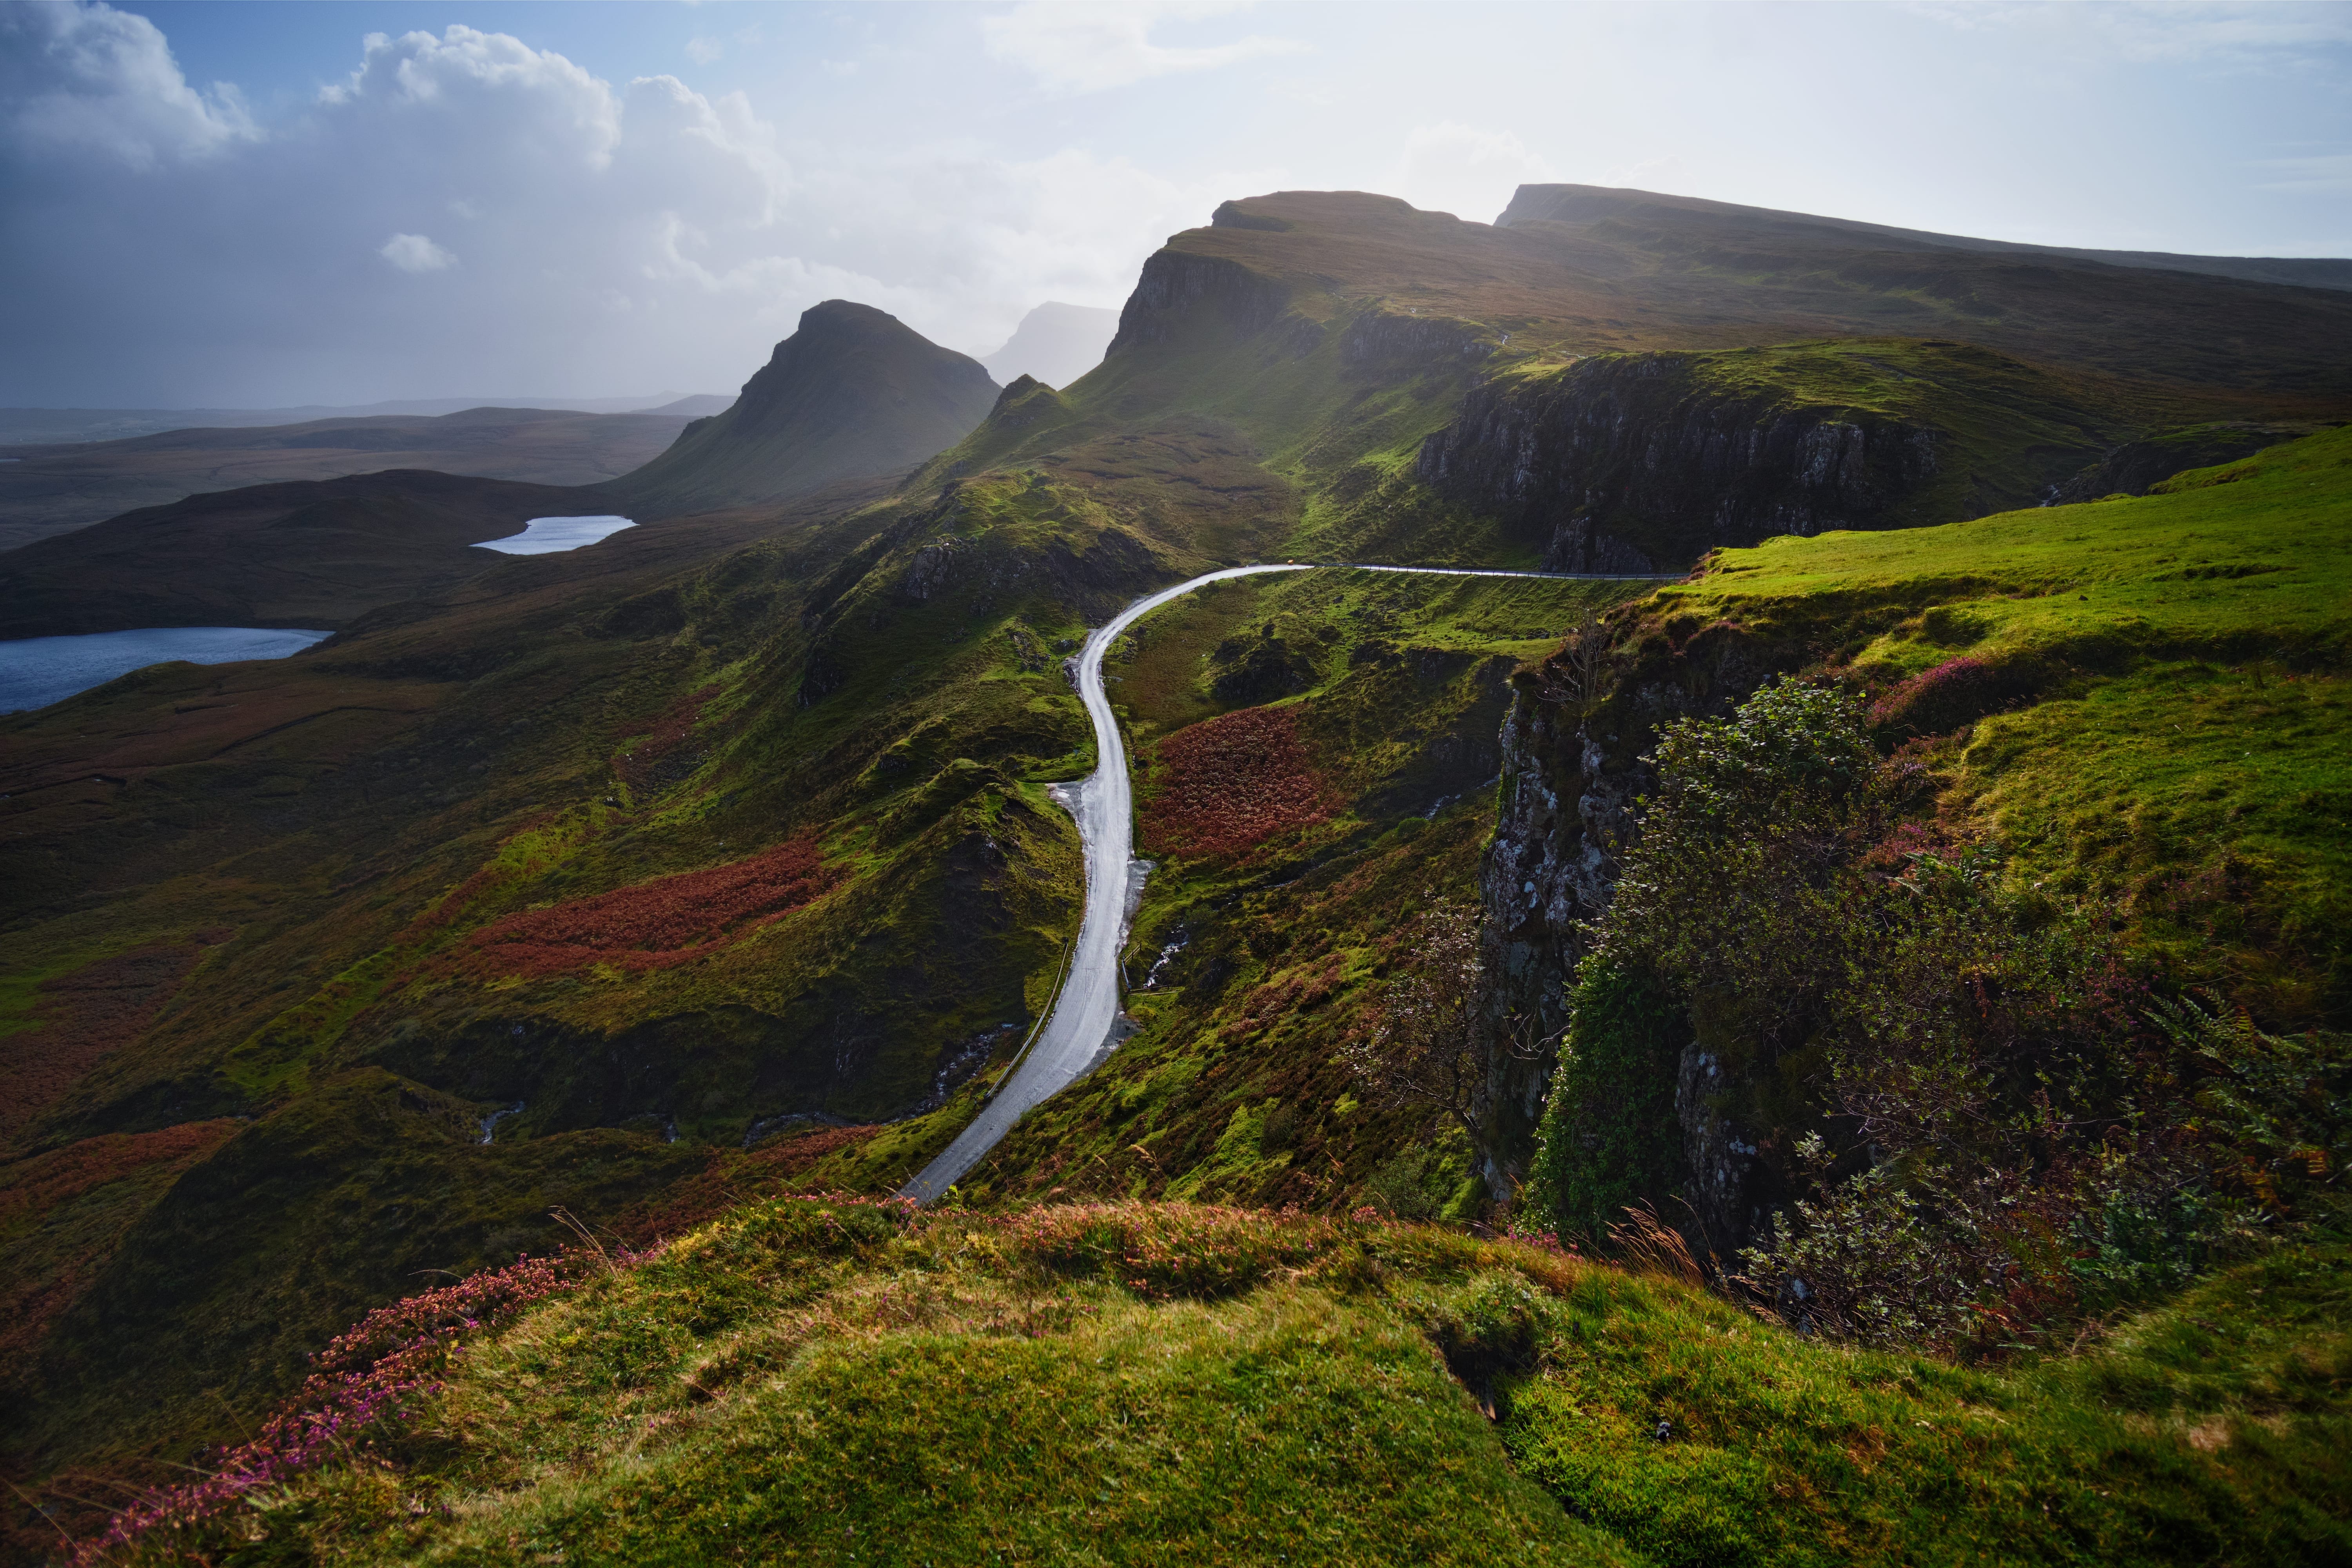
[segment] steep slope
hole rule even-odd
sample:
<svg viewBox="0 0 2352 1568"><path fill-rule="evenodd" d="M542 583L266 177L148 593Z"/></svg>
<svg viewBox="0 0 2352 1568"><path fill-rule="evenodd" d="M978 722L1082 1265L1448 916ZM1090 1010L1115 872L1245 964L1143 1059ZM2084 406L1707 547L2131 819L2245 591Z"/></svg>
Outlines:
<svg viewBox="0 0 2352 1568"><path fill-rule="evenodd" d="M2288 416L2312 399L2263 389L2264 355L2315 357L2329 342L2335 295L2119 268L2099 270L2125 370L1933 340L1824 342L1909 297L1859 272L1837 316L1769 281L1692 299L1607 250L1339 193L1234 202L1149 262L1105 363L1062 391L1018 380L971 432L898 488L652 523L578 555L510 563L353 619L333 643L281 667L149 671L0 730L11 1042L55 1065L8 1123L44 1261L11 1366L11 1474L29 1484L74 1466L147 1483L286 1391L329 1324L401 1291L414 1269L475 1268L546 1246L550 1204L640 1241L695 1196L779 1180L890 1190L951 1138L1048 1002L1077 907L1076 839L1046 790L1092 766L1092 742L1055 657L1138 594L1221 563L1292 555L1488 565L1542 559L1571 499L1621 527L1661 509L1761 530L1792 491L1828 522L1948 522L2189 419ZM1399 906L1472 894L1512 667L1545 653L1599 595L1555 584L1440 593L1316 572L1276 596L1200 603L1119 661L1158 886L1146 886L1131 973L1178 950L1132 1012L1147 1032L980 1173L974 1195L1012 1204L1064 1187L1470 1215L1490 1201L1459 1138L1348 1088L1335 1050L1400 959ZM1808 430L1937 437L1935 470L1897 472L1866 515L1799 484ZM2280 300L2303 339L2206 337L2132 359L2186 321L2183 289ZM1701 668L1739 628L1671 618L1658 684L1696 700L1762 671L1761 656ZM1718 436L1757 461L1647 470L1628 453ZM1526 434L1553 489L1514 496L1480 453ZM1622 393L1629 444L1577 446L1575 412ZM1215 813L1219 772L1248 764L1263 812ZM1806 636L1834 652L1861 634L1831 623ZM2074 513L2009 513L2028 538ZM1670 397L1625 393L1649 360ZM1521 690L1527 725L1564 723Z"/></svg>
<svg viewBox="0 0 2352 1568"><path fill-rule="evenodd" d="M813 306L726 412L698 421L662 457L605 488L619 504L657 516L776 501L808 494L837 480L898 472L962 438L988 411L999 390L978 363L931 343L882 311L842 300Z"/></svg>
<svg viewBox="0 0 2352 1568"><path fill-rule="evenodd" d="M1049 301L1028 311L1006 343L990 354L981 356L981 363L997 382L1008 386L1024 374L1051 386L1061 387L1074 382L1098 364L1118 327L1118 311Z"/></svg>
<svg viewBox="0 0 2352 1568"><path fill-rule="evenodd" d="M1979 855L2004 888L2093 919L2132 955L2136 985L2202 988L2265 1029L2342 1029L2352 1017L2352 910L2346 908L2347 649L2352 647L2352 430L2335 430L2162 483L2147 497L2002 514L1930 529L1791 538L1713 555L1691 582L1661 590L1578 645L1523 674L1502 738L1506 755L1498 826L1481 874L1493 1015L1525 1013L1548 1035L1565 1025L1571 983L1659 783L1654 759L1662 727L1682 716L1724 716L1780 672L1865 690L1913 788L1925 792L1888 854ZM1726 1044L1721 1022L1656 1005L1614 1091L1667 1110L1666 1152L1635 1194L1744 1243L1760 1194L1803 1190L1790 1153L1803 1130L1776 1058ZM1514 1058L1496 1052L1487 1136L1507 1167L1529 1157L1551 1058ZM1585 1058L1622 1047L1587 1041ZM2151 1108L2177 1089L2147 1089Z"/></svg>
<svg viewBox="0 0 2352 1568"><path fill-rule="evenodd" d="M277 426L183 429L133 439L16 450L18 460L0 466L0 551L186 496L270 483L325 479L386 469L418 469L558 487L593 484L635 469L670 445L693 415L684 410L612 415L484 407L436 417L400 416L322 420Z"/></svg>
<svg viewBox="0 0 2352 1568"><path fill-rule="evenodd" d="M2352 296L2227 278L1937 248L1886 249L1874 235L1799 228L1791 241L1776 221L1667 209L1646 229L1620 216L1491 228L1357 193L1286 193L1223 204L1209 226L1177 236L1147 264L1102 366L1060 395L1012 396L962 445L925 468L917 485L1014 462L1076 476L1108 455L1105 440L1208 436L1285 478L1300 502L1292 551L1333 556L1682 568L1707 549L1784 532L1946 521L2037 500L2130 445L2187 467L2197 450L2170 433L2214 419L2270 421L2287 436L2352 408Z"/></svg>

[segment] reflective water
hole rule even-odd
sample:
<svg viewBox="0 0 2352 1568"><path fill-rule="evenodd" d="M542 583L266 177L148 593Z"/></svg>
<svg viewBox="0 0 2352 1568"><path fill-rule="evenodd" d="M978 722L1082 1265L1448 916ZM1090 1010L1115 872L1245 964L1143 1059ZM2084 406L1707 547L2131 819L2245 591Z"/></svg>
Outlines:
<svg viewBox="0 0 2352 1568"><path fill-rule="evenodd" d="M149 665L175 660L209 664L288 657L332 635L318 630L226 627L173 627L0 641L0 712L21 711L46 706Z"/></svg>
<svg viewBox="0 0 2352 1568"><path fill-rule="evenodd" d="M474 546L517 556L566 552L593 544L619 531L635 526L631 519L607 514L592 516L550 517L530 520L521 533L497 540L479 542Z"/></svg>

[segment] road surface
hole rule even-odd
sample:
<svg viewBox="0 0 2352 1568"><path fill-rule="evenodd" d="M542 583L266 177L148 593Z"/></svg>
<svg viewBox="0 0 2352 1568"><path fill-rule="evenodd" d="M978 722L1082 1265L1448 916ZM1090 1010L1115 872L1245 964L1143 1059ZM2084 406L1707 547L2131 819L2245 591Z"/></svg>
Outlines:
<svg viewBox="0 0 2352 1568"><path fill-rule="evenodd" d="M1126 937L1133 820L1130 774L1120 732L1107 695L1102 670L1103 655L1131 625L1162 605L1210 583L1255 574L1318 569L1318 563L1241 566L1206 574L1139 600L1089 637L1079 654L1078 691L1095 731L1098 762L1096 771L1067 795L1083 842L1087 896L1081 928L1063 989L1045 1026L995 1096L942 1153L901 1189L899 1195L928 1204L958 1182L1001 1140L1024 1113L1082 1076L1107 1050L1120 1016L1122 988L1118 957ZM1571 574L1460 569L1394 567L1348 563L1354 569L1421 574L1559 578Z"/></svg>

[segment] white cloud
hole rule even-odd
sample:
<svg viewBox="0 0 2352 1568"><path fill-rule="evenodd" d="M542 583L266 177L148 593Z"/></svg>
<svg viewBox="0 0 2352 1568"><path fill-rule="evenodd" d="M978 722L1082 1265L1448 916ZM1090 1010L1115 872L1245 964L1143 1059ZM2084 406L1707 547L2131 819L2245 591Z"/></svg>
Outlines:
<svg viewBox="0 0 2352 1568"><path fill-rule="evenodd" d="M30 144L96 150L136 170L206 157L259 135L236 87L221 82L200 93L185 80L161 30L146 18L100 5L14 4L0 8L0 104L13 139Z"/></svg>
<svg viewBox="0 0 2352 1568"><path fill-rule="evenodd" d="M2254 188L2267 192L2285 194L2338 195L2352 193L2352 153L2336 153L2263 161L2258 166L2274 172L2274 177L2258 184Z"/></svg>
<svg viewBox="0 0 2352 1568"><path fill-rule="evenodd" d="M1556 179L1550 165L1509 132L1475 127L1449 121L1414 128L1409 134L1388 188L1420 208L1450 212L1471 221L1488 222L1504 208L1519 184Z"/></svg>
<svg viewBox="0 0 2352 1568"><path fill-rule="evenodd" d="M698 64L708 66L715 63L724 56L725 50L723 44L714 38L697 37L688 41L685 47L685 52L690 60Z"/></svg>
<svg viewBox="0 0 2352 1568"><path fill-rule="evenodd" d="M444 270L457 265L457 258L423 234L398 233L381 247L379 254L403 271L419 273Z"/></svg>
<svg viewBox="0 0 2352 1568"><path fill-rule="evenodd" d="M1208 170L1173 180L1123 159L1073 149L1013 159L970 140L914 136L884 145L865 135L789 142L740 95L707 96L666 75L614 85L512 37L462 27L365 39L357 69L260 138L243 138L156 181L89 144L67 158L0 134L0 180L11 188L12 283L0 296L0 402L264 405L461 394L604 394L666 385L723 392L740 383L810 304L837 295L877 305L940 342L1000 342L1041 298L1116 307L1149 253L1172 230L1202 222L1223 196L1284 184L1281 169ZM113 350L91 355L88 323L101 319ZM156 265L152 235L174 236L171 266ZM170 102L176 77L150 85Z"/></svg>
<svg viewBox="0 0 2352 1568"><path fill-rule="evenodd" d="M1206 47L1173 47L1152 43L1152 30L1163 21L1198 21L1243 8L1219 0L1141 0L1118 5L1071 3L1067 0L1024 0L1006 13L982 20L983 44L990 58L1025 68L1053 90L1076 93L1101 90L1169 74L1214 68L1267 57L1304 52L1308 47L1300 40L1255 35Z"/></svg>

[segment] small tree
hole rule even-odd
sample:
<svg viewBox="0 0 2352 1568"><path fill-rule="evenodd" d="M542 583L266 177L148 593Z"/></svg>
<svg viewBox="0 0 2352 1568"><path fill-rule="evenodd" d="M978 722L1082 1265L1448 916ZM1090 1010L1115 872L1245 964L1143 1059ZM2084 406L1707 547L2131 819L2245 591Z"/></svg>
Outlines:
<svg viewBox="0 0 2352 1568"><path fill-rule="evenodd" d="M1402 971L1388 982L1375 1022L1342 1046L1343 1059L1380 1102L1397 1107L1420 1106L1449 1115L1462 1127L1483 1166L1489 1153L1476 1121L1486 1070L1474 1027L1482 969L1478 950L1478 917L1471 907L1438 899L1432 889L1429 905L1413 923L1410 956Z"/></svg>

